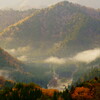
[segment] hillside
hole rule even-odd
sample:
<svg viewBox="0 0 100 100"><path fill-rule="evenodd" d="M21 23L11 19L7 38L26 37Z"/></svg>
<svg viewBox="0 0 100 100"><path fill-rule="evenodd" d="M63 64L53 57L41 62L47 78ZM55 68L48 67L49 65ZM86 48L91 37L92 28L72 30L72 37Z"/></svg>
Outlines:
<svg viewBox="0 0 100 100"><path fill-rule="evenodd" d="M42 88L36 84L32 83L27 84L23 83L16 83L11 86L10 85L9 83L8 86L5 88L1 90L0 91L0 99L5 100L22 100L20 99L24 100L22 99L27 100L39 100L37 99L42 100L67 100L65 99L72 100L99 100L100 98L100 91L99 93L100 87L100 77L99 79L97 78L90 80L80 84L75 87L73 86L72 85L71 90L69 90L65 88L65 90L61 92L55 89L46 89Z"/></svg>
<svg viewBox="0 0 100 100"><path fill-rule="evenodd" d="M0 28L0 32L5 28L12 24L13 24L24 18L32 13L33 13L37 10L36 9L32 9L25 11L19 11L15 10L17 11L10 9L8 10L0 10L0 25L1 23Z"/></svg>
<svg viewBox="0 0 100 100"><path fill-rule="evenodd" d="M87 81L84 82L78 85L74 88L71 90L73 90L72 93L72 99L75 100L99 100L100 98L100 91L99 93L100 87L100 77L99 79L97 78Z"/></svg>
<svg viewBox="0 0 100 100"><path fill-rule="evenodd" d="M12 68L20 70L21 68L22 63L15 58L13 57L5 51L4 50L0 48L0 69L5 69L7 67L8 68Z"/></svg>
<svg viewBox="0 0 100 100"><path fill-rule="evenodd" d="M14 81L10 80L6 80L4 77L0 76L0 89L3 89L5 87L11 87L16 83Z"/></svg>
<svg viewBox="0 0 100 100"><path fill-rule="evenodd" d="M62 2L47 8L40 10L39 10L16 23L17 24L13 24L3 30L0 34L0 43L1 47L8 49L8 52L12 54L16 57L26 55L29 61L32 60L30 61L38 59L48 56L54 55L59 56L69 56L74 54L80 51L93 48L99 48L100 46L100 12L90 8L82 7L78 5L67 2ZM27 51L22 53L18 55L16 55L9 50L21 48L19 47L28 47Z"/></svg>
<svg viewBox="0 0 100 100"><path fill-rule="evenodd" d="M33 77L33 76L28 73L25 71L24 72L24 68L26 65L20 61L13 57L8 53L2 49L0 47L0 76L2 76L6 79L11 80L13 80L17 82L26 82L27 83L32 81Z"/></svg>
<svg viewBox="0 0 100 100"><path fill-rule="evenodd" d="M8 80L12 80L16 82L24 82L26 83L33 82L37 83L43 87L47 87L46 86L51 78L52 76L50 72L49 74L50 69L48 66L48 69L46 65L42 65L42 64L37 66L36 64L31 64L33 65L26 64L20 61L14 57L12 56L7 52L1 48L0 49L0 76L1 76Z"/></svg>

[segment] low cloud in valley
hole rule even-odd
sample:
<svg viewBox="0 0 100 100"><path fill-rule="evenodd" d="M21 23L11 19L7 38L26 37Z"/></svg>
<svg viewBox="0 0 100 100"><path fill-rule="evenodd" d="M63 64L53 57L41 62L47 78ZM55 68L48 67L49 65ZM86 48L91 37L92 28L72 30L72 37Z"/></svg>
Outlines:
<svg viewBox="0 0 100 100"><path fill-rule="evenodd" d="M66 63L66 59L64 58L52 57L50 57L45 60L43 61L46 63L58 64L62 64Z"/></svg>
<svg viewBox="0 0 100 100"><path fill-rule="evenodd" d="M89 63L96 60L98 58L100 58L100 48L94 48L96 49L87 50L77 53L77 54L70 58L62 58L54 57L50 57L44 60L45 63L60 64L64 64L68 62L78 62Z"/></svg>
<svg viewBox="0 0 100 100"><path fill-rule="evenodd" d="M100 48L95 48L97 49L88 50L80 52L73 57L72 59L76 61L81 62L89 63L95 60L100 57Z"/></svg>

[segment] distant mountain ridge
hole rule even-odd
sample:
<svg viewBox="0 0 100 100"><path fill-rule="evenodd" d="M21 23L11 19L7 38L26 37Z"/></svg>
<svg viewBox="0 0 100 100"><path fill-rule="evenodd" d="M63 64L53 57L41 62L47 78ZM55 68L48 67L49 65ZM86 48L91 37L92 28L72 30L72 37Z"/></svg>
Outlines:
<svg viewBox="0 0 100 100"><path fill-rule="evenodd" d="M0 38L0 43L1 47L10 49L15 48L27 46L27 45L31 47L27 55L30 56L32 57L30 58L37 57L35 58L46 56L56 55L60 56L69 55L76 53L79 51L85 50L87 49L96 48L100 47L100 11L84 7L67 2L62 2L45 9L39 10L32 14L25 18L21 20L15 24L13 24L10 26L4 29L0 34L1 34ZM27 54L22 54L25 55ZM45 47L45 51L44 49Z"/></svg>
<svg viewBox="0 0 100 100"><path fill-rule="evenodd" d="M0 32L4 29L10 25L15 23L20 20L26 17L32 13L33 13L38 9L32 9L24 11L20 11L11 9L7 10L0 10L0 25L1 23L0 28Z"/></svg>

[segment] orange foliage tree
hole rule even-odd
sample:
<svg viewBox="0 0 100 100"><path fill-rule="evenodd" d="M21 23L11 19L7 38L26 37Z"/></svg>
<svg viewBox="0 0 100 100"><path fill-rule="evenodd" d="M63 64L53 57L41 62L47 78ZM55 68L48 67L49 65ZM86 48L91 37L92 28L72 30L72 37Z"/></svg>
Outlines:
<svg viewBox="0 0 100 100"><path fill-rule="evenodd" d="M93 91L89 91L91 90L89 88L81 87L77 87L74 91L73 95L72 93L72 98L75 100L88 100L93 98Z"/></svg>
<svg viewBox="0 0 100 100"><path fill-rule="evenodd" d="M47 89L41 88L43 94L51 97L53 96L55 92L60 92L58 90L54 89Z"/></svg>

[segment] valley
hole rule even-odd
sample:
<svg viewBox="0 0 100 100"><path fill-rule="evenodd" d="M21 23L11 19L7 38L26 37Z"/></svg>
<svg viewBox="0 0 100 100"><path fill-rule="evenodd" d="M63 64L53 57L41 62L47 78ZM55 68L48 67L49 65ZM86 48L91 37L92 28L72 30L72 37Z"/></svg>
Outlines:
<svg viewBox="0 0 100 100"><path fill-rule="evenodd" d="M23 95L24 88L27 94L27 86L30 91L30 98L32 93L39 93L42 99L33 99L36 100L57 100L59 99L53 99L58 96L60 98L59 100L65 100L67 99L61 99L65 94L64 93L68 92L67 98L71 98L67 100L80 100L81 96L80 95L76 96L75 92L82 90L90 91L91 87L98 91L97 87L99 87L100 81L100 24L100 10L95 10L97 9L90 8L69 2L63 1L49 7L41 9L30 9L23 11L8 9L10 10L0 10L0 88L7 92L9 94L3 87L7 87L6 86L6 82L10 83L7 86L11 86L11 90L7 89L12 93L12 95L16 94L16 96L20 98L16 93L19 91L21 91ZM83 96L86 100L90 99L91 100L98 100L98 96L93 99L95 97L91 96L91 97L86 96L87 98ZM4 95L6 94L0 90L0 94ZM15 100L15 99L6 99L2 98L5 100ZM80 88L77 89L78 86L84 86ZM58 94L54 95L55 90ZM31 98L39 98L35 96ZM36 84L30 84L34 82ZM98 93L96 93L95 96L98 95ZM74 90L72 89L74 85ZM31 86L33 90L30 89ZM35 89L37 91L32 91ZM46 99L46 97L49 98L50 99ZM21 99L16 99L16 100L20 100ZM60 91L62 91L61 93L60 95Z"/></svg>

